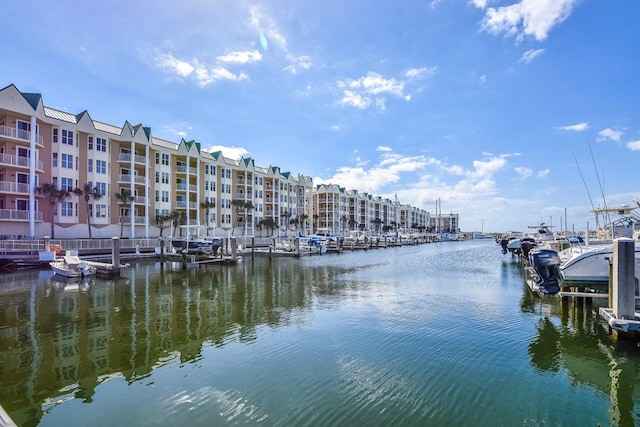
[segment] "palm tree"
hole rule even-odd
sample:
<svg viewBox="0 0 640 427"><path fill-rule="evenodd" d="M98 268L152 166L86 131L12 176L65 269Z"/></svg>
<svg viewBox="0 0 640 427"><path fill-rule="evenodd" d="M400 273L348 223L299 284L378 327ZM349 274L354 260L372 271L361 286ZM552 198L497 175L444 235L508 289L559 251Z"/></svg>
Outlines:
<svg viewBox="0 0 640 427"><path fill-rule="evenodd" d="M160 232L160 238L162 238L163 230L167 227L166 222L170 220L172 218L168 215L157 215L155 218L155 225L159 228Z"/></svg>
<svg viewBox="0 0 640 427"><path fill-rule="evenodd" d="M122 207L126 206L126 205L131 203L134 199L134 197L129 189L125 188L121 189L120 193L116 193L115 196L118 204ZM122 239L123 235L124 223L124 219L122 215L120 215L121 229L121 234L120 236ZM130 216L132 213L132 209L130 209Z"/></svg>
<svg viewBox="0 0 640 427"><path fill-rule="evenodd" d="M66 190L58 189L54 184L46 183L41 186L36 187L36 192L39 194L47 195L51 206L51 238L55 238L54 233L54 226L55 216L57 212L57 205L62 202L70 196L70 192Z"/></svg>
<svg viewBox="0 0 640 427"><path fill-rule="evenodd" d="M91 186L87 183L85 183L82 189L76 187L73 191L73 193L79 196L84 196L85 203L86 207L87 216L88 234L90 239L92 238L91 223L91 217L89 209L89 202L91 199L96 200L101 199L102 195L98 187L91 188Z"/></svg>
<svg viewBox="0 0 640 427"><path fill-rule="evenodd" d="M231 201L231 205L235 207L236 213L236 227L238 223L240 218L240 212L242 209L244 216L244 223L246 224L247 211L253 209L254 207L253 203L249 200L235 199ZM232 230L232 235L234 234L235 226ZM243 236L244 234L244 227L243 229Z"/></svg>
<svg viewBox="0 0 640 427"><path fill-rule="evenodd" d="M261 221L261 226L267 229L267 230L271 230L271 235L273 235L273 230L277 228L278 228L278 226L275 221L271 218L267 218Z"/></svg>
<svg viewBox="0 0 640 427"><path fill-rule="evenodd" d="M172 235L173 236L175 236L175 233L179 228L185 218L185 213L175 210L169 214L169 218L174 228Z"/></svg>
<svg viewBox="0 0 640 427"><path fill-rule="evenodd" d="M302 230L306 235L306 227L307 223L308 215L303 213L304 214L299 215L299 222L302 226Z"/></svg>
<svg viewBox="0 0 640 427"><path fill-rule="evenodd" d="M208 200L200 203L200 208L201 208L205 210L205 222L208 230L209 224L209 218L210 210L216 207L216 203L213 201L208 201Z"/></svg>

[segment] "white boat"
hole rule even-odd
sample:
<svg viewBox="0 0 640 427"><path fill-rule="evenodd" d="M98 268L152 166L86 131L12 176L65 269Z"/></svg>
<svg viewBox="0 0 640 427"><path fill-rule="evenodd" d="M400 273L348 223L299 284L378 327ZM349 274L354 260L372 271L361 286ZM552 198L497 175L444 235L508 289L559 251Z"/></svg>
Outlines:
<svg viewBox="0 0 640 427"><path fill-rule="evenodd" d="M564 282L583 282L607 284L609 280L610 262L613 258L613 244L608 244L604 245L582 246L573 246L557 253L561 259L560 272L560 276ZM636 244L635 249L635 272L636 278L640 278L640 245Z"/></svg>
<svg viewBox="0 0 640 427"><path fill-rule="evenodd" d="M58 259L49 263L52 269L56 274L64 277L73 278L90 276L96 274L96 268L93 266L82 260L76 256L66 255Z"/></svg>

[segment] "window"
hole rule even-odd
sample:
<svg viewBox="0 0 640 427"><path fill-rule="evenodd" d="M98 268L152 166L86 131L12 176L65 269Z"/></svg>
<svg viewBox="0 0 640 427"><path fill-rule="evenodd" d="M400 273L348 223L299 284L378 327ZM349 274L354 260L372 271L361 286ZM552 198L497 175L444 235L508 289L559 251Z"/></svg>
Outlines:
<svg viewBox="0 0 640 427"><path fill-rule="evenodd" d="M159 190L155 190L155 201L158 202L159 202Z"/></svg>
<svg viewBox="0 0 640 427"><path fill-rule="evenodd" d="M169 182L169 173L165 172L162 172L162 183L164 184L168 184Z"/></svg>
<svg viewBox="0 0 640 427"><path fill-rule="evenodd" d="M52 137L53 143L58 143L59 136L59 132L58 128L53 128L53 133Z"/></svg>
<svg viewBox="0 0 640 427"><path fill-rule="evenodd" d="M160 162L160 153L156 152L155 155L155 164L159 164Z"/></svg>
<svg viewBox="0 0 640 427"><path fill-rule="evenodd" d="M73 145L73 131L69 131L64 129L63 128L61 133L62 137L61 140L62 144Z"/></svg>
<svg viewBox="0 0 640 427"><path fill-rule="evenodd" d="M96 218L105 218L107 215L107 206L103 204L97 204L96 207Z"/></svg>
<svg viewBox="0 0 640 427"><path fill-rule="evenodd" d="M226 172L226 176L229 180L231 177L231 169L227 169Z"/></svg>
<svg viewBox="0 0 640 427"><path fill-rule="evenodd" d="M107 152L107 143L106 139L102 138L96 138L96 150L99 151L103 152Z"/></svg>
<svg viewBox="0 0 640 427"><path fill-rule="evenodd" d="M207 180L205 180L205 191L209 191L209 181Z"/></svg>
<svg viewBox="0 0 640 427"><path fill-rule="evenodd" d="M205 175L209 175L209 165L207 164L205 164Z"/></svg>
<svg viewBox="0 0 640 427"><path fill-rule="evenodd" d="M89 203L91 204L88 204L88 215L89 217L93 217L94 216L93 213L93 204Z"/></svg>
<svg viewBox="0 0 640 427"><path fill-rule="evenodd" d="M74 187L73 186L73 179L71 178L63 178L65 177L61 178L61 190L72 191Z"/></svg>
<svg viewBox="0 0 640 427"><path fill-rule="evenodd" d="M160 182L160 172L155 172L155 182L158 183Z"/></svg>
<svg viewBox="0 0 640 427"><path fill-rule="evenodd" d="M88 172L93 172L93 159L88 159Z"/></svg>
<svg viewBox="0 0 640 427"><path fill-rule="evenodd" d="M62 168L66 168L73 169L73 155L69 154L63 154L65 153L61 154L61 166Z"/></svg>
<svg viewBox="0 0 640 427"><path fill-rule="evenodd" d="M162 202L169 202L169 192L167 191L162 191Z"/></svg>
<svg viewBox="0 0 640 427"><path fill-rule="evenodd" d="M93 136L88 136L88 150L93 150L94 143L94 139Z"/></svg>
<svg viewBox="0 0 640 427"><path fill-rule="evenodd" d="M231 185L229 184L226 185L227 191L225 191L229 194L231 194Z"/></svg>
<svg viewBox="0 0 640 427"><path fill-rule="evenodd" d="M162 164L168 166L169 164L169 154L163 153L162 156Z"/></svg>
<svg viewBox="0 0 640 427"><path fill-rule="evenodd" d="M96 182L95 187L96 188L99 190L99 194L103 195L103 196L107 194L107 184L103 182Z"/></svg>
<svg viewBox="0 0 640 427"><path fill-rule="evenodd" d="M58 165L58 153L52 153L52 165L53 167L57 167Z"/></svg>
<svg viewBox="0 0 640 427"><path fill-rule="evenodd" d="M61 205L61 216L73 216L73 203L71 202L63 202L59 205Z"/></svg>
<svg viewBox="0 0 640 427"><path fill-rule="evenodd" d="M96 173L106 174L107 172L107 162L103 160L96 160Z"/></svg>
<svg viewBox="0 0 640 427"><path fill-rule="evenodd" d="M215 181L211 181L211 191L216 191L216 183Z"/></svg>

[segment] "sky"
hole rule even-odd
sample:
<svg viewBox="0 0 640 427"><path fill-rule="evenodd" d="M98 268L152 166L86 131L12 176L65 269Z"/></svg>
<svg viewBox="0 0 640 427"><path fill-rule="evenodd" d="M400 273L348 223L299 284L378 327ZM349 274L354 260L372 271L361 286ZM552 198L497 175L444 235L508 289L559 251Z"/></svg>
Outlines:
<svg viewBox="0 0 640 427"><path fill-rule="evenodd" d="M560 0L293 0L249 1L241 0L123 1L23 0L5 2L0 20L3 42L0 88L14 83L20 91L41 93L46 106L76 114L86 109L94 120L121 126L127 121L150 127L153 136L175 142L195 140L207 151L222 151L227 158L252 157L258 166L279 166L281 170L313 177L314 184L333 184L416 206L436 215L438 201L441 213L458 213L462 231L504 232L525 230L542 222L558 230L594 228L593 208L634 204L640 193L640 57L638 53L640 1Z"/></svg>

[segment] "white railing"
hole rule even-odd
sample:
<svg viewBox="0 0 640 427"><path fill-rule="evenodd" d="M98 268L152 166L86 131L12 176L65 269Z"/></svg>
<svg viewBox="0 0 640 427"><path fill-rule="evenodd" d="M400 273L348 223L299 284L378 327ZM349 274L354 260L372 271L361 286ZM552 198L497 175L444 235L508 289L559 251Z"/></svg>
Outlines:
<svg viewBox="0 0 640 427"><path fill-rule="evenodd" d="M50 239L49 244L49 248L45 248L44 240L29 240L23 237L23 239L17 239L22 236L0 235L0 253L7 254L12 252L39 251L50 250L51 246L56 245L60 246L63 251L70 250L111 250L113 243L111 238L105 239ZM150 239L140 238L129 239L125 238L119 240L121 249L133 249L154 248L160 246L159 239L155 238Z"/></svg>
<svg viewBox="0 0 640 427"><path fill-rule="evenodd" d="M29 184L4 181L0 181L0 192L6 193L19 194L30 194L31 188Z"/></svg>
<svg viewBox="0 0 640 427"><path fill-rule="evenodd" d="M6 154L0 154L0 164L14 166L18 166L28 168L30 167L30 158L21 156L10 155ZM43 170L43 161L36 161L36 168L39 170Z"/></svg>
<svg viewBox="0 0 640 427"><path fill-rule="evenodd" d="M31 135L30 131L21 130L14 128L2 125L0 125L0 135L8 137L25 141L30 141ZM36 144L43 146L43 137L39 135L36 135Z"/></svg>
<svg viewBox="0 0 640 427"><path fill-rule="evenodd" d="M131 220L131 216L119 216L119 223L125 225L130 224ZM134 223L137 224L146 224L146 217L142 216L134 216Z"/></svg>
<svg viewBox="0 0 640 427"><path fill-rule="evenodd" d="M131 182L131 174L119 174L118 177L118 182ZM146 177L143 176L133 175L135 184L136 183L142 184L146 184Z"/></svg>
<svg viewBox="0 0 640 427"><path fill-rule="evenodd" d="M146 204L146 198L143 196L135 196L134 201L134 203L141 204Z"/></svg>
<svg viewBox="0 0 640 427"><path fill-rule="evenodd" d="M19 221L24 221L29 220L29 211L23 210L0 209L0 220ZM42 221L42 211L35 211L35 221Z"/></svg>

